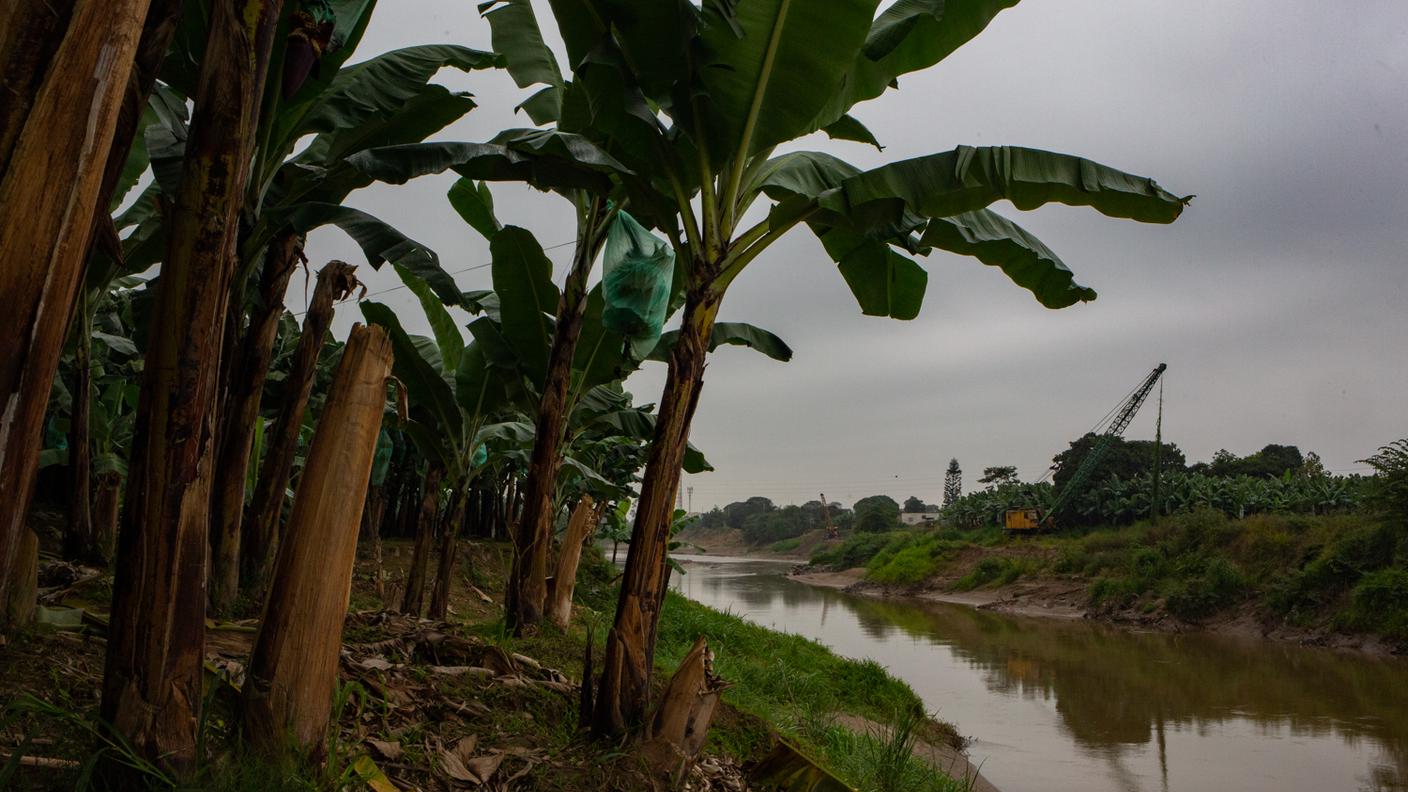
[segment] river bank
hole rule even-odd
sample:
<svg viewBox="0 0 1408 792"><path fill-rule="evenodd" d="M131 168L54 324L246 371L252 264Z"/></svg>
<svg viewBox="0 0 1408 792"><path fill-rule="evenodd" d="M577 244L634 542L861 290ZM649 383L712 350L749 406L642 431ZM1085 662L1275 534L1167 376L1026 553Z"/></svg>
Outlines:
<svg viewBox="0 0 1408 792"><path fill-rule="evenodd" d="M1253 608L1246 607L1197 623L1182 621L1164 612L1146 613L1136 608L1098 609L1089 607L1090 584L1069 579L1033 580L968 591L944 590L941 581L934 581L937 588L887 585L864 580L865 569L861 567L840 571L802 571L789 574L789 580L871 598L946 603L1017 616L1066 620L1095 620L1132 630L1177 633L1195 632L1249 639L1263 639L1389 657L1403 654L1401 647L1377 636L1336 632L1327 628L1306 629L1280 624L1269 624L1258 619Z"/></svg>
<svg viewBox="0 0 1408 792"><path fill-rule="evenodd" d="M1400 591L1405 574L1395 561L1397 538L1391 526L1332 518L1280 518L1265 516L1236 522L1209 515L1181 515L1156 527L1141 525L1072 535L1013 540L994 533L966 535L951 531L896 532L892 535L857 535L823 549L793 579L865 596L947 602L1015 615L1095 620L1137 630L1176 633L1201 632L1395 656L1408 650L1408 592Z"/></svg>

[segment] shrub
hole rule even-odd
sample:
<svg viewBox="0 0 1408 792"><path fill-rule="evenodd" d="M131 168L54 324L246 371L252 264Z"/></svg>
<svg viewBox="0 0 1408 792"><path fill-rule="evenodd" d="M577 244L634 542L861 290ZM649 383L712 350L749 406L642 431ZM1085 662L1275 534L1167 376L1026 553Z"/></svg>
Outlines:
<svg viewBox="0 0 1408 792"><path fill-rule="evenodd" d="M1140 591L1146 590L1156 581L1167 575L1169 566L1167 557L1161 549L1151 548L1142 548L1133 555L1131 562L1131 569L1132 577Z"/></svg>
<svg viewBox="0 0 1408 792"><path fill-rule="evenodd" d="M1408 641L1408 570L1397 568L1389 568L1365 575L1351 593L1351 605L1343 621L1344 626L1377 633L1396 640Z"/></svg>
<svg viewBox="0 0 1408 792"><path fill-rule="evenodd" d="M1098 606L1108 603L1117 607L1123 607L1131 603L1139 595L1127 578L1116 579L1105 577L1099 577L1092 585L1089 592L1089 601L1092 606Z"/></svg>
<svg viewBox="0 0 1408 792"><path fill-rule="evenodd" d="M1085 536L1081 543L1086 553L1091 555L1115 551L1120 551L1129 547L1132 542L1132 535L1126 531L1105 530L1093 532Z"/></svg>
<svg viewBox="0 0 1408 792"><path fill-rule="evenodd" d="M1213 613L1234 603L1241 598L1246 589L1245 575L1234 563L1223 557L1216 557L1206 562L1201 573L1181 580L1172 587L1166 598L1166 607L1169 612L1182 619L1193 621L1205 618Z"/></svg>
<svg viewBox="0 0 1408 792"><path fill-rule="evenodd" d="M1023 575L1033 571L1034 567L1032 563L1024 559L1016 559L989 556L980 560L974 569L954 583L953 590L965 591L989 584L1005 585L1014 582Z"/></svg>
<svg viewBox="0 0 1408 792"><path fill-rule="evenodd" d="M1060 553L1052 568L1054 572L1061 574L1068 574L1081 572L1085 566L1086 560L1083 554L1078 548L1068 546L1061 549Z"/></svg>
<svg viewBox="0 0 1408 792"><path fill-rule="evenodd" d="M1302 518L1286 518L1257 515L1244 519L1244 529L1237 545L1239 556L1254 566L1269 569L1281 568L1294 562L1297 549L1297 534L1303 534L1307 528L1307 522Z"/></svg>
<svg viewBox="0 0 1408 792"><path fill-rule="evenodd" d="M858 533L846 539L841 545L816 554L810 559L813 564L838 569L847 569L864 565L892 540L891 536L883 534L874 534Z"/></svg>
<svg viewBox="0 0 1408 792"><path fill-rule="evenodd" d="M1082 571L1085 576L1093 577L1106 570L1123 568L1125 564L1125 555L1115 552L1100 552L1086 557Z"/></svg>

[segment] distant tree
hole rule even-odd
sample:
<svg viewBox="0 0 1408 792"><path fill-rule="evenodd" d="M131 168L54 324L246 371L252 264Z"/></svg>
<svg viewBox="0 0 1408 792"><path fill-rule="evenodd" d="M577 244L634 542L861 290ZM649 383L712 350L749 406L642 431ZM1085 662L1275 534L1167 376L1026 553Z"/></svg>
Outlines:
<svg viewBox="0 0 1408 792"><path fill-rule="evenodd" d="M1248 476L1259 478L1281 478L1288 471L1298 472L1306 460L1295 445L1268 444L1259 451L1244 457L1238 457L1225 449L1217 451L1207 469L1209 475L1225 477Z"/></svg>
<svg viewBox="0 0 1408 792"><path fill-rule="evenodd" d="M769 498L759 496L749 497L746 501L730 503L723 508L726 524L732 528L743 529L749 517L775 510L777 508Z"/></svg>
<svg viewBox="0 0 1408 792"><path fill-rule="evenodd" d="M962 495L962 471L956 458L952 458L946 471L944 488L943 505L946 507L956 502Z"/></svg>
<svg viewBox="0 0 1408 792"><path fill-rule="evenodd" d="M872 509L858 514L855 523L855 527L858 532L871 533L878 533L892 530L895 526L895 522L887 519L884 513L879 510Z"/></svg>
<svg viewBox="0 0 1408 792"><path fill-rule="evenodd" d="M897 520L900 509L899 503L887 495L875 495L862 498L855 503L853 509L857 516L864 512L877 509L885 513L893 514Z"/></svg>
<svg viewBox="0 0 1408 792"><path fill-rule="evenodd" d="M923 513L929 511L929 506L923 501L915 496L910 496L905 501L903 507L903 511L907 513Z"/></svg>
<svg viewBox="0 0 1408 792"><path fill-rule="evenodd" d="M856 503L854 509L856 530L866 532L874 532L890 530L899 523L900 505L891 497L884 495L875 495L863 498Z"/></svg>
<svg viewBox="0 0 1408 792"><path fill-rule="evenodd" d="M1305 461L1302 452L1294 445L1269 444L1259 451L1245 458L1248 469L1246 474L1263 478L1280 478L1288 472L1299 471Z"/></svg>
<svg viewBox="0 0 1408 792"><path fill-rule="evenodd" d="M1304 460L1297 474L1301 477L1306 478L1323 478L1327 476L1327 472L1319 455L1312 451L1305 454Z"/></svg>
<svg viewBox="0 0 1408 792"><path fill-rule="evenodd" d="M696 525L701 528L710 529L717 529L726 527L726 519L724 511L716 507L700 516Z"/></svg>
<svg viewBox="0 0 1408 792"><path fill-rule="evenodd" d="M1004 485L1020 483L1017 474L1016 466L993 466L984 468L982 477L978 478L978 483L985 485L989 489L995 489Z"/></svg>
<svg viewBox="0 0 1408 792"><path fill-rule="evenodd" d="M1100 461L1090 479L1091 483L1102 483L1115 476L1127 480L1140 475L1153 473L1155 454L1155 445L1154 441L1128 440L1116 437ZM1053 480L1057 493L1066 485L1099 439L1094 433L1088 433L1079 439L1071 443L1069 448L1053 458L1053 465L1056 469ZM1162 470L1164 474L1184 472L1187 457L1175 444L1164 442L1162 454Z"/></svg>
<svg viewBox="0 0 1408 792"><path fill-rule="evenodd" d="M746 519L742 531L744 540L750 544L756 545L769 544L801 535L815 526L809 518L806 511L802 506L788 505L779 509L753 514Z"/></svg>

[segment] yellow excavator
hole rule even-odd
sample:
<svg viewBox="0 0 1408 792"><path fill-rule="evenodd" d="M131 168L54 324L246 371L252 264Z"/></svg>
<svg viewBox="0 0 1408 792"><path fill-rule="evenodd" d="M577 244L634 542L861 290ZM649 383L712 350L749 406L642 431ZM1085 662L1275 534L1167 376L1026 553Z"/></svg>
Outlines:
<svg viewBox="0 0 1408 792"><path fill-rule="evenodd" d="M1113 419L1099 436L1094 446L1081 462L1075 473L1048 508L1024 507L1008 509L1003 514L1004 529L1010 534L1030 534L1054 528L1054 518L1081 491L1095 471L1101 459L1115 440L1122 435L1166 369L1166 364L1161 363L1146 376L1125 401L1116 408Z"/></svg>

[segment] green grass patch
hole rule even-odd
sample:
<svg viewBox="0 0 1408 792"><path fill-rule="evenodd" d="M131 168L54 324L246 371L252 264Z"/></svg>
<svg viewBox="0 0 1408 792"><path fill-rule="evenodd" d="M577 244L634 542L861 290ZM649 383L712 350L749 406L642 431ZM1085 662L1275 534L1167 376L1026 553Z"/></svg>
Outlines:
<svg viewBox="0 0 1408 792"><path fill-rule="evenodd" d="M671 592L667 597L660 621L656 660L660 674L674 668L698 636L705 636L716 655L715 670L733 685L724 694L725 701L742 712L770 723L817 756L829 769L862 789L878 789L872 782L873 761L857 755L857 746L867 738L834 726L836 714L850 714L883 724L894 724L897 713L924 712L918 695L874 661L845 659L817 642L799 636L767 630L734 615L713 610ZM753 728L740 730L725 722L711 730L710 741L715 748L740 757L755 756L766 748L766 735ZM912 726L933 742L961 742L953 728L924 718L922 726ZM897 788L942 792L963 787L936 785L950 782L945 775L934 774L935 782ZM915 767L915 779L924 767Z"/></svg>
<svg viewBox="0 0 1408 792"><path fill-rule="evenodd" d="M944 538L936 531L919 531L915 532L894 532L888 543L866 563L867 579L884 584L911 585L919 583L936 573L965 546L965 542Z"/></svg>

